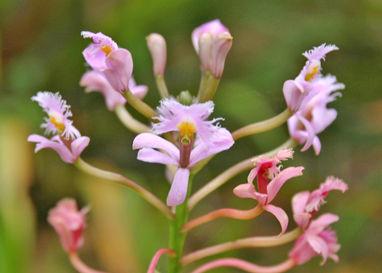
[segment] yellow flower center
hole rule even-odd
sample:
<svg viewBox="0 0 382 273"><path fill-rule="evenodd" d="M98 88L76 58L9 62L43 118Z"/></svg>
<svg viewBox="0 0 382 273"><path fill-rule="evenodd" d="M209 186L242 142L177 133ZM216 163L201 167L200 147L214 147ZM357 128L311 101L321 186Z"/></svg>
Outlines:
<svg viewBox="0 0 382 273"><path fill-rule="evenodd" d="M314 60L309 66L307 70L307 72L305 78L306 81L311 81L317 73L319 73L321 65L319 61Z"/></svg>
<svg viewBox="0 0 382 273"><path fill-rule="evenodd" d="M191 139L192 139L194 132L195 134L196 128L194 124L190 122L185 121L183 122L182 122L177 126L180 131L180 139L186 138Z"/></svg>
<svg viewBox="0 0 382 273"><path fill-rule="evenodd" d="M109 45L104 45L106 46L102 46L101 49L102 51L106 53L106 57L107 56L111 53L112 49Z"/></svg>
<svg viewBox="0 0 382 273"><path fill-rule="evenodd" d="M65 125L62 116L58 113L54 112L50 112L52 113L49 113L49 120L56 128L59 132L63 132L65 129Z"/></svg>

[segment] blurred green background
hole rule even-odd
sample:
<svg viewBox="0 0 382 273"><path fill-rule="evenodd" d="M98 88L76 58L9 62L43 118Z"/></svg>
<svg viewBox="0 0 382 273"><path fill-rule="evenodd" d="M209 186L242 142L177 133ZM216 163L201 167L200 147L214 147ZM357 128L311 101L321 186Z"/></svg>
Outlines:
<svg viewBox="0 0 382 273"><path fill-rule="evenodd" d="M148 85L150 89L145 101L155 107L160 99L153 81L151 59L144 39L151 31L160 33L167 39L168 51L167 82L173 96L187 89L195 94L200 78L199 61L192 47L190 35L194 28L207 21L218 18L229 28L234 40L232 49L228 56L225 71L216 98L215 116L226 117L223 126L233 130L246 124L273 116L286 108L281 89L284 81L297 75L305 61L301 53L324 42L336 44L341 50L328 55L323 72L336 75L346 86L342 97L332 104L338 111L338 118L320 137L324 147L318 158L311 150L304 153L296 152L295 159L285 165L305 165L305 175L285 185L275 203L284 207L291 217L290 199L297 191L314 189L329 175L340 177L350 185L346 195L335 191L328 196L328 203L320 211L340 214L341 220L332 226L337 230L341 246L339 264L330 261L320 268L320 257L290 272L380 272L382 265L382 160L382 0L341 0L287 1L245 0L239 1L217 0L212 1L192 0L129 1L115 0L1 0L0 9L2 62L0 68L1 75L0 110L0 272L8 273L41 272L53 273L74 272L53 229L46 222L47 211L63 197L75 197L82 206L90 204L92 209L88 217L89 225L85 234L85 244L79 253L89 265L112 272L145 272L152 256L158 248L166 247L168 238L167 221L130 190L82 174L71 165L63 163L54 151L48 149L33 155L33 145L25 142L30 133L41 133L42 110L29 98L41 90L59 91L72 107L75 125L83 134L91 137L90 145L83 154L84 158L100 166L119 171L135 179L165 200L169 186L165 179L163 166L136 161L136 152L131 150L133 135L120 124L113 113L108 111L100 94L86 95L78 83L86 68L81 52L91 41L80 38L80 30L100 31L110 36L121 46L130 50L134 59L134 76L138 83ZM186 252L241 237L278 234L279 226L272 216L265 214L253 221L219 220L191 231L186 244ZM239 140L233 149L219 155L195 178L194 191L225 169L238 161L276 147L288 138L286 125L273 131ZM198 205L191 214L192 218L214 209L225 207L249 208L254 202L241 200L232 194L233 187L245 181L246 172L233 179ZM276 264L284 260L292 244L266 249L244 249L221 255L241 257L262 265ZM219 269L211 272L240 272L234 269ZM209 259L188 266L186 272ZM159 267L165 273L166 263L164 258ZM291 220L290 229L296 225Z"/></svg>

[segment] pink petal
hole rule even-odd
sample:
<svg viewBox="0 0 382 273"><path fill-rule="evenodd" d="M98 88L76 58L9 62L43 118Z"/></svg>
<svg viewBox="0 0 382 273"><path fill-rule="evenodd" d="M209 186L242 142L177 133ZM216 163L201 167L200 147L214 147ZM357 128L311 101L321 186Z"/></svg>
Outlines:
<svg viewBox="0 0 382 273"><path fill-rule="evenodd" d="M28 137L28 141L31 142L36 142L35 152L37 152L42 149L46 148L50 148L56 151L64 162L71 163L72 163L76 160L69 149L62 143L56 138L54 138L54 137L50 140L44 137L37 135L32 135Z"/></svg>
<svg viewBox="0 0 382 273"><path fill-rule="evenodd" d="M74 140L71 144L71 150L74 158L76 159L80 156L82 152L88 145L90 141L90 138L86 136L82 136Z"/></svg>
<svg viewBox="0 0 382 273"><path fill-rule="evenodd" d="M249 183L244 183L246 184L241 184L237 186L233 189L234 194L239 197L242 198L249 198L256 199L254 192L256 191L254 185Z"/></svg>
<svg viewBox="0 0 382 273"><path fill-rule="evenodd" d="M268 193L268 203L270 203L275 197L284 183L288 180L292 178L297 176L301 176L303 171L304 167L290 167L286 169L285 169L278 174L268 185L267 189Z"/></svg>
<svg viewBox="0 0 382 273"><path fill-rule="evenodd" d="M123 105L126 103L126 99L117 91L113 88L107 80L102 73L95 71L90 71L85 73L82 77L80 81L80 85L85 87L85 92L97 91L101 92L105 98L106 104L108 109L112 111L115 107L119 105Z"/></svg>
<svg viewBox="0 0 382 273"><path fill-rule="evenodd" d="M172 183L170 191L167 198L167 205L170 206L176 206L184 202L187 192L189 177L190 173L188 169L178 168L178 169L175 174L174 179Z"/></svg>
<svg viewBox="0 0 382 273"><path fill-rule="evenodd" d="M131 77L129 82L128 84L128 88L133 95L140 99L143 99L146 95L148 91L148 86L144 85L137 85L133 77Z"/></svg>
<svg viewBox="0 0 382 273"><path fill-rule="evenodd" d="M306 235L307 241L312 248L317 254L321 254L323 257L322 265L327 260L329 253L329 248L327 242L320 237L315 235L309 235L308 233L307 237Z"/></svg>
<svg viewBox="0 0 382 273"><path fill-rule="evenodd" d="M153 163L157 163L166 165L167 164L178 165L178 162L173 158L161 152L155 150L151 148L143 148L138 151L137 159L146 162Z"/></svg>
<svg viewBox="0 0 382 273"><path fill-rule="evenodd" d="M265 206L262 207L267 211L274 215L279 222L281 227L281 233L278 235L280 235L284 234L288 226L288 221L289 223L288 217L285 211L279 207L269 204Z"/></svg>
<svg viewBox="0 0 382 273"><path fill-rule="evenodd" d="M173 158L177 161L179 161L179 150L175 145L168 141L164 139L163 138L151 133L141 133L135 137L132 147L133 149L150 148L161 149L165 151L169 154L169 156Z"/></svg>
<svg viewBox="0 0 382 273"><path fill-rule="evenodd" d="M289 109L294 113L299 109L303 98L304 98L305 94L304 95L304 90L300 84L297 81L293 80L288 80L284 83L283 88L283 92L285 100Z"/></svg>
<svg viewBox="0 0 382 273"><path fill-rule="evenodd" d="M309 227L309 231L311 232L318 233L325 229L326 227L335 222L339 220L339 217L336 215L329 213L327 213L322 215L316 219L312 221Z"/></svg>
<svg viewBox="0 0 382 273"><path fill-rule="evenodd" d="M103 70L104 75L108 80L113 88L118 91L122 93L128 90L128 84L130 79L132 75L133 67L133 63L131 55L128 50L119 48L111 52L108 56L106 60L107 69Z"/></svg>

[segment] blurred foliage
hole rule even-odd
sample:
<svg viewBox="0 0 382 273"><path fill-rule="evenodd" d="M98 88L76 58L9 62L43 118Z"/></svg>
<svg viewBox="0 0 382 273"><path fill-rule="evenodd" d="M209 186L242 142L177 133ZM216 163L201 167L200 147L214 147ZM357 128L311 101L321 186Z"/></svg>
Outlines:
<svg viewBox="0 0 382 273"><path fill-rule="evenodd" d="M324 72L334 74L347 85L342 98L331 104L338 110L338 118L320 137L323 143L322 154L316 158L312 151L298 153L288 165L305 165L305 176L286 184L276 202L289 209L293 193L302 190L312 190L329 175L341 176L351 187L346 194L332 193L322 211L339 214L342 220L334 225L342 246L340 263L329 262L321 268L319 257L291 272L378 272L382 266L381 232L382 188L382 79L382 0L339 0L287 1L245 0L239 1L217 0L204 1L200 0L108 0L2 0L0 6L0 21L2 25L0 80L0 272L12 273L55 272L74 272L53 230L46 222L47 211L61 198L68 196L77 198L81 205L91 204L85 246L80 253L89 264L113 272L144 272L155 250L168 244L166 220L131 191L80 174L71 166L62 162L54 152L47 149L33 156L33 146L25 143L28 133L39 132L43 114L37 105L29 100L38 90L60 91L72 106L75 124L83 134L91 137L91 143L84 153L85 158L133 177L164 200L168 190L162 167L137 161L131 147L133 137L106 108L100 94L85 95L78 83L86 68L81 52L89 42L79 36L81 30L100 31L112 37L122 47L129 48L134 58L134 75L138 83L148 85L150 89L146 102L155 107L159 98L153 81L150 55L145 44L145 37L152 32L159 32L168 40L167 82L173 96L186 89L195 95L200 75L199 63L190 40L191 31L201 23L218 18L231 30L234 40L220 87L217 93L215 116L226 117L223 126L233 130L247 123L262 120L280 112L285 106L281 90L283 82L297 75L305 61L300 53L324 42L338 45L341 50L329 55L324 65ZM263 215L255 221L240 222L222 219L190 232L185 252L244 236L277 234L277 222L270 215ZM239 140L233 149L216 157L195 179L195 189L237 161L268 150L282 143L289 136L284 126L273 131ZM232 196L232 187L245 180L246 174L241 174L210 196L193 211L191 217L225 206L248 208L252 204ZM291 245L277 248L239 250L221 256L238 256L260 264L274 264L283 260ZM232 269L220 269L211 272L239 272ZM165 261L161 261L160 268L165 268Z"/></svg>

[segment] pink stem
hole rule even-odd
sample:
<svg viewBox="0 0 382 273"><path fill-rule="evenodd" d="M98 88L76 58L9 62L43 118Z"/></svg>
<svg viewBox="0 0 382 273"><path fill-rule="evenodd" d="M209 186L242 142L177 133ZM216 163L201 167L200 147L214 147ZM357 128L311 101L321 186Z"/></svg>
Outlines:
<svg viewBox="0 0 382 273"><path fill-rule="evenodd" d="M223 267L235 267L247 272L254 273L273 273L284 272L292 268L295 264L294 260L289 259L282 263L274 266L261 266L242 260L234 258L224 258L217 260L213 261L202 266L193 271L192 273L200 273L205 272L214 268Z"/></svg>
<svg viewBox="0 0 382 273"><path fill-rule="evenodd" d="M76 252L73 252L69 254L70 260L73 266L78 272L83 273L105 273L107 272L95 270L89 267L81 260Z"/></svg>
<svg viewBox="0 0 382 273"><path fill-rule="evenodd" d="M198 226L218 218L230 218L242 220L247 220L252 219L258 216L263 210L262 206L257 205L257 206L249 210L242 210L226 208L213 211L207 214L194 219L190 221L184 225L181 231L186 232Z"/></svg>
<svg viewBox="0 0 382 273"><path fill-rule="evenodd" d="M164 248L163 249L159 249L155 254L152 259L148 269L147 273L154 273L158 262L162 254L167 253L172 256L176 255L174 251L170 249Z"/></svg>

